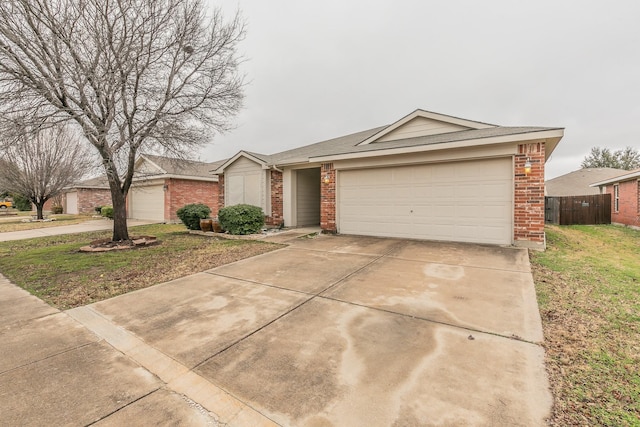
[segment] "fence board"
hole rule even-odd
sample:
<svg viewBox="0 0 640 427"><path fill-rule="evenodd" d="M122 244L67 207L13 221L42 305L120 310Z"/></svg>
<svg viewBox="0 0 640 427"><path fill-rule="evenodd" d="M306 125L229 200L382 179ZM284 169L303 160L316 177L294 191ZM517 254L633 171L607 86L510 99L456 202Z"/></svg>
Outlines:
<svg viewBox="0 0 640 427"><path fill-rule="evenodd" d="M598 195L570 196L564 197L545 197L545 222L562 225L569 225L580 224L584 225L597 224L611 224L611 194L600 194Z"/></svg>

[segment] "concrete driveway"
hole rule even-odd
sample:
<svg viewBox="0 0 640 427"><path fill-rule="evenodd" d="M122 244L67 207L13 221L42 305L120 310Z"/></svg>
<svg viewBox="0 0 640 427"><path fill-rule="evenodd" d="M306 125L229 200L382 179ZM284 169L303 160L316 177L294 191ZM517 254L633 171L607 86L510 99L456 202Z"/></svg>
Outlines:
<svg viewBox="0 0 640 427"><path fill-rule="evenodd" d="M139 425L167 424L252 426L263 425L324 426L503 425L543 425L552 403L544 367L541 326L526 250L510 248L345 236L320 236L312 239L293 239L287 248L63 313L44 313L37 320L52 319L73 332L66 339L75 343L72 351L58 350L54 358L41 350L28 365L0 367L0 405L16 420L64 424L63 420L74 420L72 424ZM51 410L46 418L29 418L48 392L24 381L16 397L3 384L34 371L45 375L53 369L66 372L62 382L67 394L79 394L73 409L56 393L63 409ZM25 341L15 337L15 329L1 336L13 349L24 349ZM96 379L81 387L91 376L91 365ZM40 330L32 321L22 327ZM66 353L71 366L63 362Z"/></svg>

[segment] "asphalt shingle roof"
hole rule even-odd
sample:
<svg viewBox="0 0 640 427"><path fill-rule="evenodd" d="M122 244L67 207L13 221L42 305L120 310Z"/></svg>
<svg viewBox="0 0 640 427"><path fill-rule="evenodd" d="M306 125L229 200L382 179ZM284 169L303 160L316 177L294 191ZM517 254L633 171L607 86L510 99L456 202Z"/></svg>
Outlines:
<svg viewBox="0 0 640 427"><path fill-rule="evenodd" d="M577 170L561 176L551 179L545 182L545 192L547 196L563 197L564 196L577 196L599 194L600 192L599 187L590 187L590 184L618 176L626 172L625 170L612 168L587 168Z"/></svg>

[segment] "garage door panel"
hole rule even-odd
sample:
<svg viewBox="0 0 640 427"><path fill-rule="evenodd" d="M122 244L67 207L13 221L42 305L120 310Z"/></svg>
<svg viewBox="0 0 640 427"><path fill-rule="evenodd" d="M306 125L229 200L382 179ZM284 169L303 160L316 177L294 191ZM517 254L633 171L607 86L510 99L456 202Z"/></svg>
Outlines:
<svg viewBox="0 0 640 427"><path fill-rule="evenodd" d="M478 161L396 167L362 170L341 171L338 176L339 220L339 231L344 233L475 242L481 243L510 244L512 239L512 163L510 158Z"/></svg>
<svg viewBox="0 0 640 427"><path fill-rule="evenodd" d="M162 183L161 185L154 185L139 187L132 187L129 193L129 218L158 221L164 221L164 191Z"/></svg>

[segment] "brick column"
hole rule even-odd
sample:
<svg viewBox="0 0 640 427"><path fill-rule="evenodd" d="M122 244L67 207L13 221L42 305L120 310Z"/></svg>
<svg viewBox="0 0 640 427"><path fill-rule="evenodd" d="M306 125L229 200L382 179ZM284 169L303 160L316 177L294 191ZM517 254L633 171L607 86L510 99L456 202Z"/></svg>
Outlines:
<svg viewBox="0 0 640 427"><path fill-rule="evenodd" d="M282 172L275 170L270 170L270 187L271 209L271 216L265 216L265 223L274 226L279 226L283 221L283 176Z"/></svg>
<svg viewBox="0 0 640 427"><path fill-rule="evenodd" d="M545 147L544 142L518 145L518 154L515 155L514 172L514 242L516 246L520 246L543 249L545 245L544 223L544 181ZM531 173L525 175L524 166L528 159L531 164Z"/></svg>
<svg viewBox="0 0 640 427"><path fill-rule="evenodd" d="M332 163L324 163L321 167L321 204L320 208L321 220L321 228L324 234L325 233L335 234L337 232L336 221L336 172Z"/></svg>
<svg viewBox="0 0 640 427"><path fill-rule="evenodd" d="M225 203L224 196L225 193L224 188L224 175L218 175L218 207L217 205L218 210L224 207L225 207Z"/></svg>

